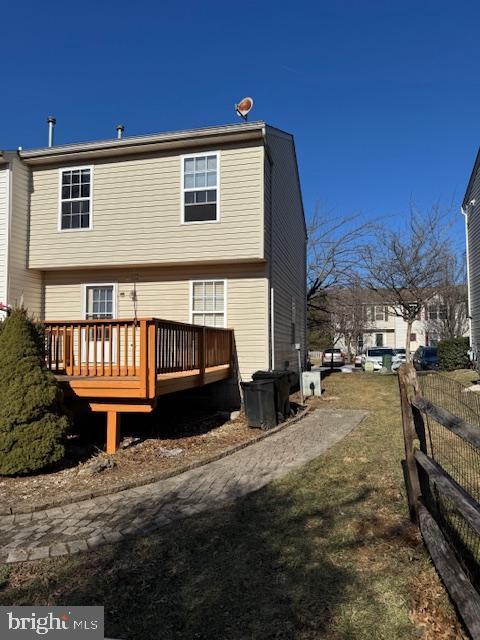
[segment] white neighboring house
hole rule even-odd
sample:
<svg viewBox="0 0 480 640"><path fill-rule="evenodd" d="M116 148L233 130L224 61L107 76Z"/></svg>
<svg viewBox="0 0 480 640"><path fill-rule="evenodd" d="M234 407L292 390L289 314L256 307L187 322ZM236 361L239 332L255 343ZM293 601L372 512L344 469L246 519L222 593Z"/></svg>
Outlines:
<svg viewBox="0 0 480 640"><path fill-rule="evenodd" d="M361 353L363 349L370 347L387 347L401 349L406 349L407 322L401 316L396 314L392 306L377 303L363 305L365 322L365 330L352 347L357 353ZM420 346L435 346L440 338L440 328L447 316L447 310L440 297L436 297L422 311L418 320L414 322L411 333L410 348L412 353ZM336 345L345 350L345 340L340 337ZM465 317L463 335L468 336L468 324Z"/></svg>

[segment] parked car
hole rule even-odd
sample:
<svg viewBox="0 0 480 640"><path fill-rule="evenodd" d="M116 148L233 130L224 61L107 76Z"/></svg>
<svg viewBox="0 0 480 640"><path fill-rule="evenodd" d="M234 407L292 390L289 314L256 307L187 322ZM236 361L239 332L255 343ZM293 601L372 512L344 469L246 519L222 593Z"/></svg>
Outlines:
<svg viewBox="0 0 480 640"><path fill-rule="evenodd" d="M338 348L332 348L324 350L322 357L322 366L329 366L340 367L344 366L346 358L344 353Z"/></svg>
<svg viewBox="0 0 480 640"><path fill-rule="evenodd" d="M393 358L394 352L393 348L381 347L372 347L366 349L362 355L362 361L361 366L364 371L366 362L372 362L374 366L374 371L378 371L382 368L383 360L383 355L391 355Z"/></svg>
<svg viewBox="0 0 480 640"><path fill-rule="evenodd" d="M402 364L406 362L406 349L402 348L395 348L392 360L392 371L397 371Z"/></svg>
<svg viewBox="0 0 480 640"><path fill-rule="evenodd" d="M354 357L354 365L356 368L362 366L362 354L359 354Z"/></svg>
<svg viewBox="0 0 480 640"><path fill-rule="evenodd" d="M413 365L417 371L424 370L435 370L439 368L439 363L438 356L437 347L426 347L420 346L415 352L413 356Z"/></svg>

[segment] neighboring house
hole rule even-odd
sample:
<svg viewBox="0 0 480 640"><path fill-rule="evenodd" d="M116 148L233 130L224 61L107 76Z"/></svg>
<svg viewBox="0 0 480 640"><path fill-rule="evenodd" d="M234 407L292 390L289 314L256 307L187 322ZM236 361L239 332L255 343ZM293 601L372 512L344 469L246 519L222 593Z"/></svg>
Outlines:
<svg viewBox="0 0 480 640"><path fill-rule="evenodd" d="M356 329L355 340L350 333L351 351L359 353L366 347L375 347L406 348L406 342L407 322L395 312L395 306L382 301L388 299L382 294L374 294L366 289L361 291L363 300L354 311L362 319L356 323ZM410 346L412 352L421 346L435 345L449 330L455 334L468 335L468 327L466 305L461 302L455 304L455 309L450 309L440 295L435 295L421 312L419 317L412 327ZM349 327L348 319L337 323L339 339L336 344L341 348L347 350L347 341L341 329L342 325ZM461 299L463 294L466 298L464 286L458 285L456 298Z"/></svg>
<svg viewBox="0 0 480 640"><path fill-rule="evenodd" d="M467 187L462 206L462 211L465 221L468 293L468 299L470 330L470 341L477 358L480 351L480 149L479 149Z"/></svg>
<svg viewBox="0 0 480 640"><path fill-rule="evenodd" d="M407 325L406 321L395 313L392 306L382 305L366 305L367 328L363 336L362 344L364 347L371 346L382 346L396 348L406 348L406 337ZM419 319L413 323L411 335L410 348L412 352L421 346L432 346L438 343L445 331L444 326L448 319L448 311L446 306L439 297L435 297L421 312ZM463 325L459 332L463 335L468 335L468 325L465 311L459 308L456 314L458 319L456 324ZM461 317L466 318L463 322Z"/></svg>
<svg viewBox="0 0 480 640"><path fill-rule="evenodd" d="M97 333L80 328L77 338L73 325L54 325L52 339L61 341L64 368L80 366L93 358L92 343L101 342L102 358L110 358L110 376L124 353L120 323L109 322L118 319L162 318L169 321L233 329L240 376L245 381L258 369L297 367L296 344L300 344L302 362L305 358L306 318L306 232L293 136L261 122L255 122L2 153L0 157L0 303L25 306L31 314L44 321L102 320L111 324ZM177 350L181 338L176 338L161 348ZM140 348L141 338L129 339L128 349Z"/></svg>

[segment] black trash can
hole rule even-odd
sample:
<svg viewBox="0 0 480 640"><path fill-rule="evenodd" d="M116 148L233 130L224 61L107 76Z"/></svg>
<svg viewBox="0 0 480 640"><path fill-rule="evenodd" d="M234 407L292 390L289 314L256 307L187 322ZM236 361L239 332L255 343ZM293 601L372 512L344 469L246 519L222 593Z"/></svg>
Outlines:
<svg viewBox="0 0 480 640"><path fill-rule="evenodd" d="M272 379L256 380L250 382L242 382L241 385L243 392L245 411L248 423L252 427L258 427L267 430L277 425L277 416L275 404L275 385Z"/></svg>
<svg viewBox="0 0 480 640"><path fill-rule="evenodd" d="M288 370L287 372L289 377L290 387L289 393L293 393L297 391L298 391L300 387L299 382L299 376L297 372L296 371Z"/></svg>
<svg viewBox="0 0 480 640"><path fill-rule="evenodd" d="M253 374L251 378L255 381L262 380L272 380L275 386L275 407L279 421L281 421L288 418L290 414L290 405L289 401L290 389L290 372L285 370L274 370L270 371L258 371Z"/></svg>

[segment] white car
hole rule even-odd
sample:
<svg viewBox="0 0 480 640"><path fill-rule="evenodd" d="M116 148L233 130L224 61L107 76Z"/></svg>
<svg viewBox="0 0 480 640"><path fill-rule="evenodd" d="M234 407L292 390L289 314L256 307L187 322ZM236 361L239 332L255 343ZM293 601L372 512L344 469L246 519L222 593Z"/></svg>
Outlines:
<svg viewBox="0 0 480 640"><path fill-rule="evenodd" d="M392 371L397 371L402 364L406 362L406 349L402 348L397 348L399 349L394 349L394 354L392 360Z"/></svg>
<svg viewBox="0 0 480 640"><path fill-rule="evenodd" d="M367 348L362 355L362 369L365 370L365 364L369 362L373 363L374 371L378 371L382 368L383 364L383 355L391 355L393 359L394 350L390 348L382 347L373 347L371 348Z"/></svg>

